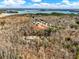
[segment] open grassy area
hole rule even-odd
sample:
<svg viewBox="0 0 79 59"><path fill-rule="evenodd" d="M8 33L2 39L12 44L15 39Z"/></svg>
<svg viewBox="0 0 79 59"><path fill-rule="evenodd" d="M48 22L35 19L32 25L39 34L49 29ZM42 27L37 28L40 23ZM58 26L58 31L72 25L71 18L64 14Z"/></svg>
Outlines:
<svg viewBox="0 0 79 59"><path fill-rule="evenodd" d="M47 16L51 15L58 16L66 15L73 16L79 16L79 14L72 14L74 13L69 14L59 13L52 12L54 13L48 13L50 14L46 13L38 13L35 15L40 15Z"/></svg>
<svg viewBox="0 0 79 59"><path fill-rule="evenodd" d="M61 14L53 14L55 15L50 15L46 16L46 14L43 16L39 14L40 15L32 15L34 14L28 15L30 14L26 15L27 14L23 15L17 15L11 16L0 18L0 59L79 59L79 46L78 48L79 44L79 17L77 16L71 16L67 15L67 16L62 14L61 16L57 16ZM35 20L40 20L40 19L50 24L52 24L52 25L48 30L42 31L43 30L39 31L33 30L31 27L33 26L32 22ZM49 34L51 35L46 35Z"/></svg>

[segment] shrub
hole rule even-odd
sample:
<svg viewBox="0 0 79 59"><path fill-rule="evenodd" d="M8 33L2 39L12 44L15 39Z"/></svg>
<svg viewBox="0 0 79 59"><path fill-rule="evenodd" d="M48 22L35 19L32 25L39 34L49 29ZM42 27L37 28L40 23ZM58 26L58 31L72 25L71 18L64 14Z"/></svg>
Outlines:
<svg viewBox="0 0 79 59"><path fill-rule="evenodd" d="M73 28L78 29L78 25L76 24L72 24L71 23L70 28Z"/></svg>
<svg viewBox="0 0 79 59"><path fill-rule="evenodd" d="M69 37L65 38L65 41L70 41L71 39L72 38Z"/></svg>
<svg viewBox="0 0 79 59"><path fill-rule="evenodd" d="M77 47L76 59L79 59L79 47Z"/></svg>
<svg viewBox="0 0 79 59"><path fill-rule="evenodd" d="M4 26L5 22L6 21L2 21L1 23L0 21L0 25Z"/></svg>
<svg viewBox="0 0 79 59"><path fill-rule="evenodd" d="M76 22L79 26L79 21L77 21Z"/></svg>

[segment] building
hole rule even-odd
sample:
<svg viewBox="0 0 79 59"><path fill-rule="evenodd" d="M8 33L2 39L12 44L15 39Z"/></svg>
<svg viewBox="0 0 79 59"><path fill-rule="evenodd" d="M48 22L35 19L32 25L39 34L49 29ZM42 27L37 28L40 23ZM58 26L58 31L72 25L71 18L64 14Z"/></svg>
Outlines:
<svg viewBox="0 0 79 59"><path fill-rule="evenodd" d="M32 21L32 28L35 30L43 30L47 29L52 25L48 23L43 20L36 20L38 19Z"/></svg>

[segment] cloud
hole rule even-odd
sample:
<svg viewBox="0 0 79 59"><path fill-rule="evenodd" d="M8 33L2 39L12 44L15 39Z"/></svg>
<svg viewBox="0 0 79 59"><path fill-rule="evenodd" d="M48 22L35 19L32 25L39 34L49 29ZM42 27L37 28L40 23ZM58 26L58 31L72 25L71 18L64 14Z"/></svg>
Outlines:
<svg viewBox="0 0 79 59"><path fill-rule="evenodd" d="M41 1L43 0L30 0L34 3L28 5L25 3L28 3L24 0L3 0L0 4L0 9L1 7L6 8L4 7L9 8L48 8L57 9L55 8L64 9L75 9L79 8L79 2L72 2L68 0L62 0L61 2L57 3L46 3ZM36 3L36 2L40 2L41 3Z"/></svg>
<svg viewBox="0 0 79 59"><path fill-rule="evenodd" d="M43 0L32 0L32 2L41 2Z"/></svg>
<svg viewBox="0 0 79 59"><path fill-rule="evenodd" d="M62 0L62 3L69 4L70 3L69 0Z"/></svg>
<svg viewBox="0 0 79 59"><path fill-rule="evenodd" d="M63 1L60 3L65 4L68 5L73 3L69 0L61 0Z"/></svg>
<svg viewBox="0 0 79 59"><path fill-rule="evenodd" d="M7 6L12 5L17 5L24 4L26 2L23 0L5 0L1 3L4 5L9 5Z"/></svg>
<svg viewBox="0 0 79 59"><path fill-rule="evenodd" d="M77 9L79 5L79 2L72 2L68 0L63 0L62 3L62 5L65 5L65 7L73 9L73 8Z"/></svg>
<svg viewBox="0 0 79 59"><path fill-rule="evenodd" d="M35 3L31 5L28 7L35 8L57 8L59 6L57 4L53 4L47 3Z"/></svg>
<svg viewBox="0 0 79 59"><path fill-rule="evenodd" d="M29 7L34 8L48 8L57 9L55 8L60 9L77 9L79 6L79 2L74 2L72 3L68 2L64 3L63 2L59 3L35 3L29 6Z"/></svg>
<svg viewBox="0 0 79 59"><path fill-rule="evenodd" d="M39 3L35 3L30 6L30 7L34 8L32 7L37 8L48 8L57 9L55 8L64 9L75 9L79 8L79 2L72 2L68 0L63 0L59 3L42 3L44 2Z"/></svg>

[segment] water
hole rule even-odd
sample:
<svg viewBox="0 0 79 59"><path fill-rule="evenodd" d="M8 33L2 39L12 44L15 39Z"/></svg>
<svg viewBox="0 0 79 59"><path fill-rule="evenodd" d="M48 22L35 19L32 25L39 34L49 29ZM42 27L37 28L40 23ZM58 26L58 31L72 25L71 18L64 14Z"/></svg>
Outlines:
<svg viewBox="0 0 79 59"><path fill-rule="evenodd" d="M18 14L23 14L30 13L34 14L39 13L49 13L47 14L54 13L60 13L69 14L73 14L71 13L76 14L78 14L78 12L74 12L66 11L45 11L33 10L25 10L23 11L18 11Z"/></svg>
<svg viewBox="0 0 79 59"><path fill-rule="evenodd" d="M18 10L18 13L17 14L27 14L32 13L30 14L42 13L49 13L47 14L54 13L60 13L69 14L73 14L71 13L75 14L78 14L78 12L65 11L64 10L62 11L54 11L56 10L52 11L45 11L33 10ZM7 16L11 15L15 15L16 13L10 13L6 14Z"/></svg>
<svg viewBox="0 0 79 59"><path fill-rule="evenodd" d="M23 14L30 13L34 14L39 13L52 13L52 11L44 11L32 10L27 10L29 11L25 10L23 11L18 11L19 14Z"/></svg>

